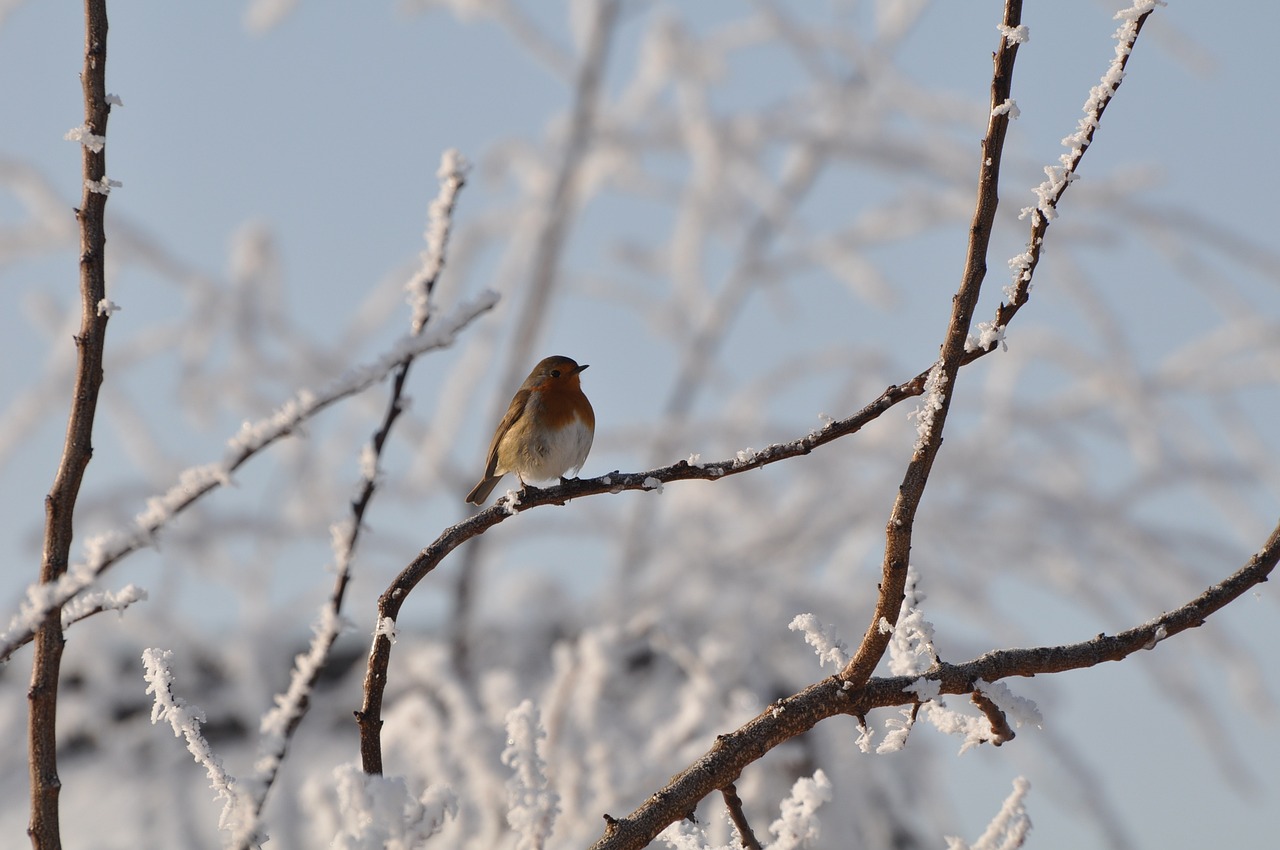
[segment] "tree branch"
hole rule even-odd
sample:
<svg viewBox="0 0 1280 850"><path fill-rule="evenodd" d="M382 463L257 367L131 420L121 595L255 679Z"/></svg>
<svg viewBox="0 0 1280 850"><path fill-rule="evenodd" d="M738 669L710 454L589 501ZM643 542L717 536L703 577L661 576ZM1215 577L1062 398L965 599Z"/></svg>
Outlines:
<svg viewBox="0 0 1280 850"><path fill-rule="evenodd" d="M929 393L919 414L920 439L905 473L886 528L886 544L878 599L871 620L857 651L839 677L858 686L869 679L888 646L891 630L882 628L882 623L895 624L901 607L907 575L914 521L933 463L942 442L942 433L958 373L964 359L968 332L986 270L986 257L998 203L998 185L1003 145L1009 121L1012 77L1019 41L1008 34L1020 27L1021 0L1007 0L999 49L995 52L988 129L982 144L978 192L962 280L953 302L953 310L938 363L930 373Z"/></svg>
<svg viewBox="0 0 1280 850"><path fill-rule="evenodd" d="M92 454L92 432L103 373L105 334L110 312L105 290L105 203L110 184L106 177L104 144L109 113L105 80L108 25L105 0L85 0L85 55L81 78L86 119L81 133L83 186L81 205L77 212L81 242L80 265L81 329L75 340L78 356L75 384L62 457L46 502L46 518L40 579L42 585L52 585L66 574L73 534L73 515L81 483ZM60 849L59 794L61 785L57 767L56 719L60 663L64 644L60 604L46 611L36 631L31 683L28 694L29 708L28 735L31 809L28 833L36 850Z"/></svg>
<svg viewBox="0 0 1280 850"><path fill-rule="evenodd" d="M940 694L971 694L979 678L989 683L1015 676L1026 677L1086 668L1108 661L1119 661L1181 632L1204 624L1207 618L1267 578L1280 560L1280 524L1276 525L1262 549L1231 576L1174 611L1114 636L1098 635L1092 639L1071 645L994 651L962 664L938 663L922 677L904 676L871 679L859 689L837 675L827 678L790 697L779 700L735 732L718 736L711 749L624 819L606 816L606 830L592 850L637 850L647 845L663 830L709 794L736 780L743 769L773 748L805 732L824 719L838 715L863 717L872 709L912 704L918 700L916 693L905 690L922 678L940 682Z"/></svg>
<svg viewBox="0 0 1280 850"><path fill-rule="evenodd" d="M721 789L730 817L739 835L741 846L747 850L762 850L761 846L752 829L745 815L742 801L738 794L734 783L730 783Z"/></svg>
<svg viewBox="0 0 1280 850"><path fill-rule="evenodd" d="M733 459L694 465L686 460L661 468L632 473L613 472L596 478L567 480L548 488L525 487L513 499L505 498L443 531L440 536L401 571L378 600L378 622L393 625L408 594L457 547L512 516L539 506L560 505L582 497L634 490L654 490L667 483L686 480L716 481L809 453L814 449L856 432L904 399L921 393L927 373L922 373L906 383L892 386L854 415L843 420L833 421L801 438L785 443L773 444L760 451L743 452ZM382 773L382 762L380 742L381 712L392 641L381 627L375 635L368 662L362 707L355 713L360 730L362 766L367 773Z"/></svg>

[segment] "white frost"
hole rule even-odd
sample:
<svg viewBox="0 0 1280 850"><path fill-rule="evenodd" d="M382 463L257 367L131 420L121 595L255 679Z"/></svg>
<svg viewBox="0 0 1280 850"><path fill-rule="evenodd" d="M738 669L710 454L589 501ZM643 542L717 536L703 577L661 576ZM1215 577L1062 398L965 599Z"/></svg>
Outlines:
<svg viewBox="0 0 1280 850"><path fill-rule="evenodd" d="M1006 42L1010 44L1024 44L1030 41L1029 28L1025 25L1021 25L1014 27L1010 27L1000 23L997 28Z"/></svg>
<svg viewBox="0 0 1280 850"><path fill-rule="evenodd" d="M106 140L104 136L93 134L86 125L83 124L68 131L64 136L64 140L78 142L84 147L92 152L97 153L103 151Z"/></svg>
<svg viewBox="0 0 1280 850"><path fill-rule="evenodd" d="M806 643L813 647L820 661L820 666L825 666L829 661L835 669L840 669L849 663L848 647L840 638L834 625L824 627L813 613L804 613L794 617L787 628L793 631L802 631Z"/></svg>
<svg viewBox="0 0 1280 850"><path fill-rule="evenodd" d="M1024 777L1018 777L1013 784L1014 789L979 839L971 845L956 837L947 837L947 850L1013 850L1023 846L1032 825L1025 808L1024 801L1031 785Z"/></svg>
<svg viewBox="0 0 1280 850"><path fill-rule="evenodd" d="M426 840L440 831L447 818L457 817L459 800L451 789L430 787L419 797L412 794L404 778L364 773L357 765L349 764L334 769L336 798L335 807L339 823L330 847L336 850L380 850L421 847Z"/></svg>
<svg viewBox="0 0 1280 850"><path fill-rule="evenodd" d="M770 825L769 830L776 838L770 845L770 850L792 850L812 845L820 836L820 824L815 812L819 807L832 799L832 786L822 769L817 769L811 778L804 777L797 779L788 798L783 801L780 807L780 817Z"/></svg>
<svg viewBox="0 0 1280 850"><path fill-rule="evenodd" d="M458 192L465 183L470 164L456 149L448 149L443 153L437 175L440 182L439 192L429 206L428 221L424 234L425 248L421 255L420 266L405 286L408 302L412 309L411 327L416 335L425 326L431 313L430 293L444 265L446 245L451 228L453 211Z"/></svg>
<svg viewBox="0 0 1280 850"><path fill-rule="evenodd" d="M942 360L938 360L933 366L927 376L923 395L920 404L908 417L914 416L917 421L917 439L913 447L916 452L921 451L932 436L932 431L935 415L943 408L945 397L945 387L948 379L943 370Z"/></svg>
<svg viewBox="0 0 1280 850"><path fill-rule="evenodd" d="M1015 120L1020 117L1020 110L1016 103L1012 98L1008 98L1001 104L993 108L991 114L993 117L1007 114L1011 120Z"/></svg>
<svg viewBox="0 0 1280 850"><path fill-rule="evenodd" d="M507 745L501 756L502 762L513 770L513 774L507 781L508 823L516 833L516 850L542 850L550 838L559 809L559 796L549 785L544 755L546 747L546 733L541 725L538 712L531 700L527 699L509 712L506 719Z"/></svg>
<svg viewBox="0 0 1280 850"><path fill-rule="evenodd" d="M975 689L983 693L1017 726L1028 724L1041 729L1043 723L1043 717L1037 706L1032 700L1015 695L1008 686L1001 682L989 683L979 678L974 684Z"/></svg>

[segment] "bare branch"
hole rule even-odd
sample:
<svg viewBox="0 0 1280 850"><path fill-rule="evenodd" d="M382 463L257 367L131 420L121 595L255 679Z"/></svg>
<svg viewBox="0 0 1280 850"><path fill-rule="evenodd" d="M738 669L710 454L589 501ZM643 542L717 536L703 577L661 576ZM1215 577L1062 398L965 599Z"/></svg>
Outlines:
<svg viewBox="0 0 1280 850"><path fill-rule="evenodd" d="M46 519L40 579L42 587L53 585L66 575L72 538L74 510L85 471L92 455L92 434L103 369L106 326L111 312L105 286L105 205L110 186L105 167L105 137L110 110L105 83L108 25L105 0L85 0L85 56L81 76L86 121L77 139L82 145L83 192L77 216L80 227L80 267L81 329L75 340L78 356L75 384L62 457L51 489L45 501ZM30 689L28 733L31 812L28 833L36 850L60 849L59 794L61 786L57 765L56 717L59 674L64 643L60 602L47 608L31 626L37 627Z"/></svg>
<svg viewBox="0 0 1280 850"><path fill-rule="evenodd" d="M745 816L742 801L738 794L734 783L730 783L721 789L731 819L738 833L742 847L748 850L761 850L761 846Z"/></svg>
<svg viewBox="0 0 1280 850"><path fill-rule="evenodd" d="M633 850L643 847L707 795L734 781L744 768L775 747L811 729L821 720L841 714L862 718L872 709L912 704L919 698L907 689L921 677L871 678L861 689L835 675L777 702L733 733L718 736L712 748L626 818L606 817L605 833L592 850ZM1233 575L1172 612L1114 636L1099 635L1088 641L1062 646L994 651L962 664L939 663L923 677L940 683L940 694L971 694L978 679L993 682L1013 676L1031 676L1088 668L1107 661L1118 661L1185 630L1203 625L1207 618L1267 578L1280 560L1280 524L1276 525L1262 549Z"/></svg>
<svg viewBox="0 0 1280 850"><path fill-rule="evenodd" d="M868 680L888 646L890 630L880 628L882 623L895 624L900 610L907 576L914 521L936 454L942 443L942 433L959 369L965 357L966 339L986 269L986 256L998 204L998 184L1003 146L1010 117L1006 105L1010 99L1013 67L1020 41L1010 35L1021 26L1021 0L1007 0L1000 44L995 56L987 134L982 144L977 202L971 227L967 256L961 284L953 300L953 310L938 364L931 371L928 385L929 393L920 413L920 440L906 471L886 527L886 543L878 601L859 648L840 676L856 685Z"/></svg>

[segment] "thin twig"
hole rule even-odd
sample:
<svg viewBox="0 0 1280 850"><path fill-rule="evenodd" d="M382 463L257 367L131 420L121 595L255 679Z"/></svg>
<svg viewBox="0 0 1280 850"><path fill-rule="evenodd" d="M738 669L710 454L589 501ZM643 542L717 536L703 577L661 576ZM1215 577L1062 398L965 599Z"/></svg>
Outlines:
<svg viewBox="0 0 1280 850"><path fill-rule="evenodd" d="M1037 188L1038 205L1024 209L1023 214L1032 220L1026 251L1009 262L1014 274L1014 281L1005 291L1006 301L1001 303L986 338L976 340L976 350L971 350L966 362L988 353L999 345L1004 329L1029 298L1033 274L1041 257L1044 238L1050 224L1056 216L1057 206L1066 190L1076 177L1080 163L1091 144L1102 115L1121 84L1127 64L1143 27L1152 10L1150 5L1140 12L1137 5L1116 17L1126 16L1125 23L1116 33L1117 43L1114 60L1102 77L1101 83L1093 88L1085 104L1077 132L1064 139L1070 151L1060 158L1060 165L1046 167L1048 179Z"/></svg>
<svg viewBox="0 0 1280 850"><path fill-rule="evenodd" d="M85 0L85 55L81 76L86 120L81 134L83 186L81 205L77 212L81 241L80 266L81 328L75 339L78 355L76 377L62 457L46 502L46 519L40 580L45 587L55 584L66 574L72 540L74 511L83 476L92 455L92 433L103 370L106 325L110 314L105 285L105 206L110 184L106 176L104 145L110 108L105 83L108 23L105 0ZM35 634L31 684L28 692L29 710L28 732L31 812L28 832L35 850L60 849L59 796L61 782L58 775L56 724L58 686L64 641L60 603L45 610Z"/></svg>
<svg viewBox="0 0 1280 850"><path fill-rule="evenodd" d="M1016 734L1009 724L1004 712L985 694L978 690L974 690L970 696L971 702L980 709L989 721L992 731L992 736L989 740L995 746L999 747L1004 743L1015 738Z"/></svg>
<svg viewBox="0 0 1280 850"><path fill-rule="evenodd" d="M737 792L735 784L731 782L720 789L728 810L731 819L738 833L742 847L748 850L763 850L760 845L745 815L742 801Z"/></svg>

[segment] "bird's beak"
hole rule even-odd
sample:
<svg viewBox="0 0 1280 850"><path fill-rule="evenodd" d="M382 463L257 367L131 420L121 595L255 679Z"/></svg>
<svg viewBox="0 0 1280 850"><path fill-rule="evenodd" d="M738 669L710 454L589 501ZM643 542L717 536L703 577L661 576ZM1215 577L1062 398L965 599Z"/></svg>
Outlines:
<svg viewBox="0 0 1280 850"><path fill-rule="evenodd" d="M589 364L584 364L577 366L574 373L577 374L583 371L588 368Z"/></svg>

